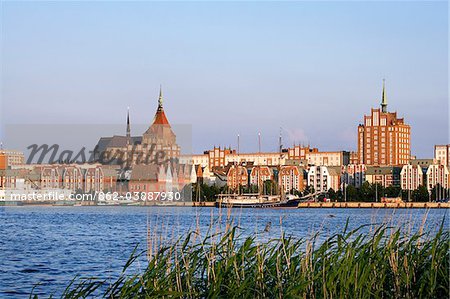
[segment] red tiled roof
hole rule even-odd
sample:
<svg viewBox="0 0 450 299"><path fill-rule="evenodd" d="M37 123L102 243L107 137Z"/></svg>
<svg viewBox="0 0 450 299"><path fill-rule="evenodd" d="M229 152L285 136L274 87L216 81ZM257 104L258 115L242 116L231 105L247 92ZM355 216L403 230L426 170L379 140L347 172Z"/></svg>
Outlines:
<svg viewBox="0 0 450 299"><path fill-rule="evenodd" d="M162 108L158 108L153 121L153 124L165 125L169 125L169 123L165 114L164 110Z"/></svg>

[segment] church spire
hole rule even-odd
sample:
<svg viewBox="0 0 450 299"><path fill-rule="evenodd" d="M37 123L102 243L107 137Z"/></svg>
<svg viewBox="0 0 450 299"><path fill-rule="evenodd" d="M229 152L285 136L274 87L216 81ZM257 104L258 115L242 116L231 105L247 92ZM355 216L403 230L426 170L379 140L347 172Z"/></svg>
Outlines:
<svg viewBox="0 0 450 299"><path fill-rule="evenodd" d="M131 136L130 122L129 107L127 107L127 120L126 133L126 137L129 139Z"/></svg>
<svg viewBox="0 0 450 299"><path fill-rule="evenodd" d="M163 107L163 101L162 88L160 85L160 91L158 101L158 107L155 116L153 120L153 124L161 124L168 125L169 123L165 115L165 113Z"/></svg>
<svg viewBox="0 0 450 299"><path fill-rule="evenodd" d="M163 108L163 98L162 91L162 87L160 84L160 90L158 102L158 110L162 110Z"/></svg>
<svg viewBox="0 0 450 299"><path fill-rule="evenodd" d="M381 105L382 111L383 113L387 113L387 101L385 85L385 79L383 79L382 97L382 99Z"/></svg>

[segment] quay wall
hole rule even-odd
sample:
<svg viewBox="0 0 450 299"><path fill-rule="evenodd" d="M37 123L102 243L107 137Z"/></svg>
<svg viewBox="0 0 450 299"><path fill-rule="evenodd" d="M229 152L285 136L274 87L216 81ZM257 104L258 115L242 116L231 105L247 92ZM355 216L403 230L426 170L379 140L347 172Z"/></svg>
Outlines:
<svg viewBox="0 0 450 299"><path fill-rule="evenodd" d="M297 208L450 208L450 203L423 202L392 203L368 202L308 202L304 203L300 203Z"/></svg>

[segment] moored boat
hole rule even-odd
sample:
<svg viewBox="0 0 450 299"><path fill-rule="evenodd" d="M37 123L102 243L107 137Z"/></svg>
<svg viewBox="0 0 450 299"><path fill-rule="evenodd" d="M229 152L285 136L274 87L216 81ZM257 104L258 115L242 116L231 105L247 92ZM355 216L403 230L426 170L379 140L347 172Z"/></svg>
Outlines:
<svg viewBox="0 0 450 299"><path fill-rule="evenodd" d="M278 195L271 195L249 194L244 194L240 195L236 194L219 194L215 204L216 207L233 208L266 208L289 207L297 207L301 199L298 197L291 195L287 195L283 198Z"/></svg>

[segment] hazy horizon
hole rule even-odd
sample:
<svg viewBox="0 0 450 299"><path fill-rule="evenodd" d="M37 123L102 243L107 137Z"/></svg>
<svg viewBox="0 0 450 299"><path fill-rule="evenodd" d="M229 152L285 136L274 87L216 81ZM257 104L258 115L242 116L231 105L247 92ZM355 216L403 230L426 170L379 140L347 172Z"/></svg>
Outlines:
<svg viewBox="0 0 450 299"><path fill-rule="evenodd" d="M281 126L284 147L297 143L309 144L322 150L357 150L357 125L372 108L378 108L381 100L382 78L386 79L388 110L397 112L412 128L411 153L419 158L433 157L433 145L449 143L448 64L448 2L436 2L204 2L9 2L1 5L2 52L0 140L6 140L5 127L11 124L123 124L125 129L127 105L130 110L133 136L141 133L133 129L134 124L150 124L155 113L160 83L163 87L165 113L171 123L192 126L192 151L198 154L216 145L236 147L238 133L242 152L257 151L257 133L262 133L262 151L277 150L279 130Z"/></svg>

